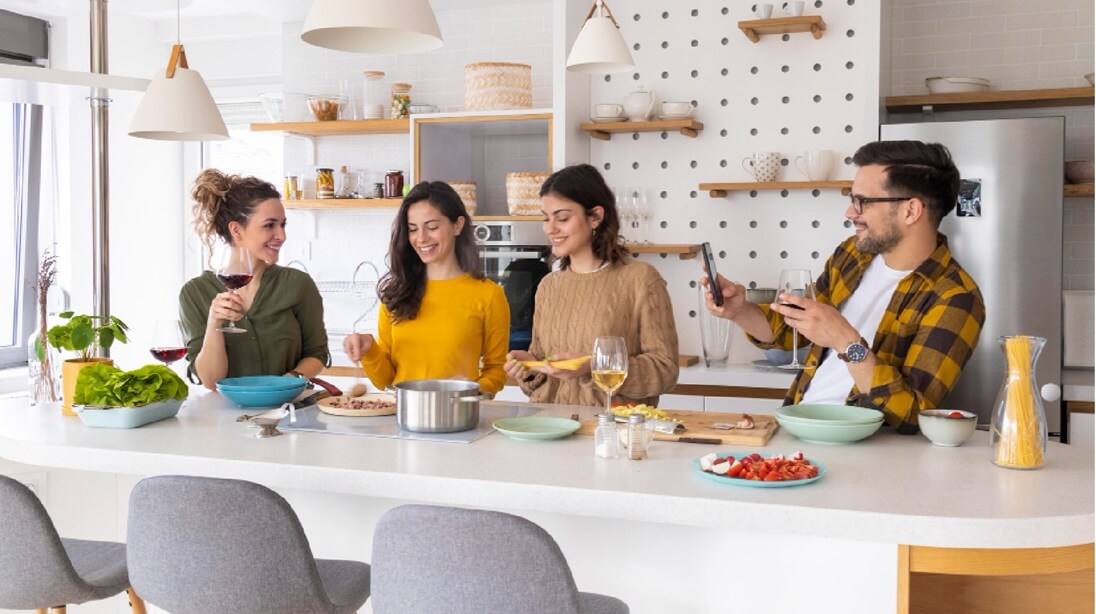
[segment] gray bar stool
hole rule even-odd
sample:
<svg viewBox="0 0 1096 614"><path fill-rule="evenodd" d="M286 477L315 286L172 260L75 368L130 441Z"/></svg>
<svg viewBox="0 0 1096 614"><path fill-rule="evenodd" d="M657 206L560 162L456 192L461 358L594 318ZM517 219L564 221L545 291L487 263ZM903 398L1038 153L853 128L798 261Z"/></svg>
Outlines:
<svg viewBox="0 0 1096 614"><path fill-rule="evenodd" d="M174 614L220 614L225 612L264 614L355 613L370 596L370 565L355 561L315 559L297 516L283 498L264 486L244 481L182 476L162 476L144 479L134 487L130 499L127 536L130 579L135 589L149 602Z"/></svg>
<svg viewBox="0 0 1096 614"><path fill-rule="evenodd" d="M0 474L0 609L33 609L42 614L49 609L54 613L64 614L67 604L78 604L107 598L128 590L133 614L145 614L145 603L133 593L127 576L126 545L119 543L61 538L41 502L24 484Z"/></svg>
<svg viewBox="0 0 1096 614"><path fill-rule="evenodd" d="M474 614L512 612L527 614L627 614L630 610L625 603L610 596L579 592L565 558L553 538L539 526L524 518L499 512L420 505L405 505L390 510L381 517L374 532L372 560L373 568L373 610L375 614Z"/></svg>

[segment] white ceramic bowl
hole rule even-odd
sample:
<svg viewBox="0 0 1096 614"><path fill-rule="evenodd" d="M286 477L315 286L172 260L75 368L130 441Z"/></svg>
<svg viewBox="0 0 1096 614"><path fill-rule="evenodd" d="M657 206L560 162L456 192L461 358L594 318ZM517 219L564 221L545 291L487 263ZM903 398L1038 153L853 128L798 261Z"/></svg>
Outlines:
<svg viewBox="0 0 1096 614"><path fill-rule="evenodd" d="M953 447L959 446L968 439L975 430L977 419L976 414L967 411L943 409L921 411L918 417L921 432L936 446ZM961 414L963 417L951 417L955 414Z"/></svg>
<svg viewBox="0 0 1096 614"><path fill-rule="evenodd" d="M690 102L665 101L660 104L660 116L686 117L691 116L694 110L694 108Z"/></svg>
<svg viewBox="0 0 1096 614"><path fill-rule="evenodd" d="M976 92L988 91L990 87L990 81L987 79L975 77L938 76L926 78L926 86L932 94Z"/></svg>

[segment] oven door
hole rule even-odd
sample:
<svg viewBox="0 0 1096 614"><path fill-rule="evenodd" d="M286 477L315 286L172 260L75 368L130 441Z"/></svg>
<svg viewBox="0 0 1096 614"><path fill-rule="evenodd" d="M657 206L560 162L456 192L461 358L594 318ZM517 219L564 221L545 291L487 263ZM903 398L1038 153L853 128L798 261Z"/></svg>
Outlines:
<svg viewBox="0 0 1096 614"><path fill-rule="evenodd" d="M541 279L551 271L547 262L551 250L546 246L481 246L485 276L499 283L504 290L510 308L511 326L509 350L527 350L530 344L536 291Z"/></svg>

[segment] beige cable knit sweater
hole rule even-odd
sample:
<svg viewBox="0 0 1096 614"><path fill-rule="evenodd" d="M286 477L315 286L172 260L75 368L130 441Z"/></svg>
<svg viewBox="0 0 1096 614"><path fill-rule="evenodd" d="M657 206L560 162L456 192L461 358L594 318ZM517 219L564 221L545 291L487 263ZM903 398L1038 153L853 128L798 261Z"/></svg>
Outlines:
<svg viewBox="0 0 1096 614"><path fill-rule="evenodd" d="M530 352L538 358L565 353L591 354L596 336L622 336L630 353L628 376L613 398L614 402L640 402L655 405L659 395L670 391L676 383L678 375L678 341L667 284L652 266L630 258L623 263L590 273L578 273L568 270L556 271L545 277L538 287ZM576 380L564 381L538 373L532 380L521 384L531 401L604 406L606 397L593 383L589 373Z"/></svg>

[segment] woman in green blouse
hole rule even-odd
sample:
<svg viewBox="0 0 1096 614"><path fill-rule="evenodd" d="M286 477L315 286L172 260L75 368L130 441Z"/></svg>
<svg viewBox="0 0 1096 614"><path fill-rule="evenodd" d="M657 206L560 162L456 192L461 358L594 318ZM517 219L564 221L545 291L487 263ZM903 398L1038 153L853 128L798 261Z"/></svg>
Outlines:
<svg viewBox="0 0 1096 614"><path fill-rule="evenodd" d="M322 299L313 280L305 272L275 265L285 238L285 211L275 186L256 178L228 175L209 168L197 177L193 191L195 230L211 253L217 238L228 245L246 247L254 263L253 277L248 285L232 294L210 270L187 282L180 292L180 313L187 336L189 372L208 388L214 389L218 381L226 377L282 374L314 377L330 362L327 334L324 327ZM227 335L218 330L227 321L240 322L246 333Z"/></svg>

